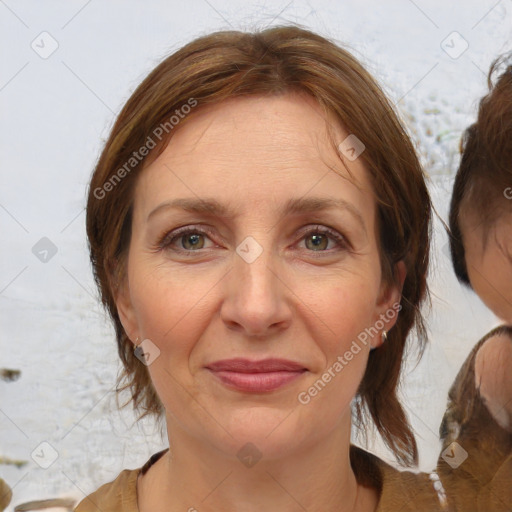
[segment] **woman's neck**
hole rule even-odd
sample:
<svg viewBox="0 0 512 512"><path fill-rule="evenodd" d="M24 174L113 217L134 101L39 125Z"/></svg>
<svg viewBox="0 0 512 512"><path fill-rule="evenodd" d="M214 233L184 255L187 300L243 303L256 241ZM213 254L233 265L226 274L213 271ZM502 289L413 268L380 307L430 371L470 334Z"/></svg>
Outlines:
<svg viewBox="0 0 512 512"><path fill-rule="evenodd" d="M378 495L375 490L358 485L350 463L350 429L341 428L312 446L303 448L284 457L268 460L255 444L243 444L235 456L231 457L186 435L178 429L170 428L171 450L158 460L138 482L138 500L140 512L181 511L196 512L244 512L269 511L292 512L300 511L317 512L370 512L376 510Z"/></svg>

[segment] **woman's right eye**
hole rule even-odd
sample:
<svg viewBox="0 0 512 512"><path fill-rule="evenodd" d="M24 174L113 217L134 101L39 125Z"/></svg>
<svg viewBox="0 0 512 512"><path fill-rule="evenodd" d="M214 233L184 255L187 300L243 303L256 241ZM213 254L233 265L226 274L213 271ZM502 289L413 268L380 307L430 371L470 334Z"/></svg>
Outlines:
<svg viewBox="0 0 512 512"><path fill-rule="evenodd" d="M209 231L190 227L176 230L165 234L157 245L162 249L171 250L178 252L184 251L185 252L195 252L204 248L205 248L205 238L208 238Z"/></svg>

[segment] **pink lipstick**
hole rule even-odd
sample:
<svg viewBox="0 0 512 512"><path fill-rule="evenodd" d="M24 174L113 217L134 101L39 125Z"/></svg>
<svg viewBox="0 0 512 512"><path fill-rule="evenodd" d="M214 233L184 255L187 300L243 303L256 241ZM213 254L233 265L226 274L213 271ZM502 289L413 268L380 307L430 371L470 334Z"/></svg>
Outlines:
<svg viewBox="0 0 512 512"><path fill-rule="evenodd" d="M302 365L292 361L280 359L267 359L256 361L240 358L217 361L208 365L207 368L223 383L227 386L241 391L257 393L273 391L285 385L301 376L307 369Z"/></svg>

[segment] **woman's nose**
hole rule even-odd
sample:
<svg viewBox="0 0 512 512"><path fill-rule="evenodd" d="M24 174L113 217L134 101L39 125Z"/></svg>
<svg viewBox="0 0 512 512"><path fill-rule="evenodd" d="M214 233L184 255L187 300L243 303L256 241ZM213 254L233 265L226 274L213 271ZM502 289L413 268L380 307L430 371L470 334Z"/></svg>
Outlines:
<svg viewBox="0 0 512 512"><path fill-rule="evenodd" d="M226 277L226 285L224 299L221 311L221 317L228 327L248 336L259 337L269 336L280 330L285 329L291 322L291 299L293 295L286 283L283 273L283 266L270 248L266 248L251 237L247 237L237 248L233 267Z"/></svg>

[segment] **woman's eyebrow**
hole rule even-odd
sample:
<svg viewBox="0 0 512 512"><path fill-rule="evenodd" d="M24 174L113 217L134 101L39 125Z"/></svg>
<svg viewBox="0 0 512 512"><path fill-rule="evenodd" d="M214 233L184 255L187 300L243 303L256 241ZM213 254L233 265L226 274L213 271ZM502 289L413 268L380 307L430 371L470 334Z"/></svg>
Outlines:
<svg viewBox="0 0 512 512"><path fill-rule="evenodd" d="M363 217L357 208L352 204L342 199L325 197L309 197L307 198L290 198L280 210L281 217L292 214L296 214L311 213L334 208L347 211L356 219L366 233L366 226ZM180 198L162 203L150 212L147 218L147 221L159 212L171 209L179 209L194 213L204 213L226 217L229 216L234 217L238 216L235 212L231 212L230 208L213 198Z"/></svg>

